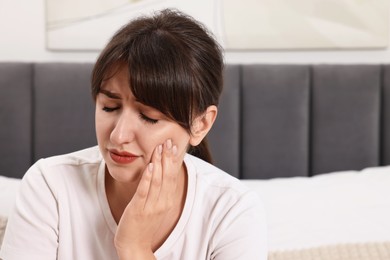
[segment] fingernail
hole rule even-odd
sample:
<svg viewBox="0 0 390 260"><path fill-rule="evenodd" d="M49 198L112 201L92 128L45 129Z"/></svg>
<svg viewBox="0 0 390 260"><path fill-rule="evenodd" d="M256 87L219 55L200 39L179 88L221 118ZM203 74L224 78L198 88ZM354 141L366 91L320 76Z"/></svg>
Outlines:
<svg viewBox="0 0 390 260"><path fill-rule="evenodd" d="M158 152L161 156L162 152L162 145L159 145L158 148Z"/></svg>
<svg viewBox="0 0 390 260"><path fill-rule="evenodd" d="M172 143L171 139L168 139L166 143L167 144L167 148L170 149L172 148Z"/></svg>
<svg viewBox="0 0 390 260"><path fill-rule="evenodd" d="M177 153L177 147L175 144L172 149L173 154L176 155Z"/></svg>
<svg viewBox="0 0 390 260"><path fill-rule="evenodd" d="M152 173L153 169L153 163L149 163L148 168L149 172Z"/></svg>

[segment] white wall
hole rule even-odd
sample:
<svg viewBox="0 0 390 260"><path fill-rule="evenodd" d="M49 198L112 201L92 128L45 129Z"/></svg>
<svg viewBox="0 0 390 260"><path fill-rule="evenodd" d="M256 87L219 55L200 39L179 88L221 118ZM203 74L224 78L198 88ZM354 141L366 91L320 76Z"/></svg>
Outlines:
<svg viewBox="0 0 390 260"><path fill-rule="evenodd" d="M45 49L45 7L44 0L0 0L0 61L77 61L84 62L95 61L98 54L97 52L59 52L49 51ZM390 63L390 48L377 50L323 51L246 51L226 52L225 58L228 63Z"/></svg>

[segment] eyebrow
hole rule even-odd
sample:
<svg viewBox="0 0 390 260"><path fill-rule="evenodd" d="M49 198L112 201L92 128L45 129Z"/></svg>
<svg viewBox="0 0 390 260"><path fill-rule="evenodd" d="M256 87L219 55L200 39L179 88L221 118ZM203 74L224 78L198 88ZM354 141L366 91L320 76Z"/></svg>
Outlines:
<svg viewBox="0 0 390 260"><path fill-rule="evenodd" d="M100 89L99 92L100 93L104 94L105 95L110 98L115 99L121 99L120 95L117 94L104 89Z"/></svg>

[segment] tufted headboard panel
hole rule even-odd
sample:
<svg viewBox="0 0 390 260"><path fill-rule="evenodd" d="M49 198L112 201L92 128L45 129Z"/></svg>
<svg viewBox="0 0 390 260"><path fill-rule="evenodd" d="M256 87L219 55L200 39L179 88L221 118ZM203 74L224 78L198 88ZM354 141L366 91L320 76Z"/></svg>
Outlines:
<svg viewBox="0 0 390 260"><path fill-rule="evenodd" d="M231 120L223 118L222 122L217 122L211 134L212 147L219 148L213 137L223 133L224 137L217 142L232 142L225 136L234 135L236 125L232 122L238 122L239 140L239 155L229 157L217 151L216 164L225 167L228 163L237 162L234 166L226 170L243 179L265 179L277 177L306 176L341 170L358 170L366 167L390 164L390 128L390 65L343 64L279 65L242 65L238 67L228 67L226 73L238 73L240 84L237 99L232 101L223 97L221 106L222 110L221 114L225 112L224 103L234 104L238 103L240 114L230 116ZM226 91L232 93L231 80L226 83ZM232 144L230 149L235 149Z"/></svg>
<svg viewBox="0 0 390 260"><path fill-rule="evenodd" d="M15 63L0 63L0 175L15 177L22 177L24 173L32 161L32 151L33 147L32 138L32 84L33 72L31 64Z"/></svg>
<svg viewBox="0 0 390 260"><path fill-rule="evenodd" d="M358 170L369 166L386 165L390 163L390 65L338 64L275 65L267 64L256 64L250 65L228 64L224 73L224 91L221 98L218 117L214 127L208 136L216 165L237 177L247 179L299 176L309 176L339 170ZM90 93L90 75L93 64L87 63L18 63L2 62L0 66L0 145L0 175L21 178L30 165L40 158L72 151L97 144L94 129L94 106Z"/></svg>

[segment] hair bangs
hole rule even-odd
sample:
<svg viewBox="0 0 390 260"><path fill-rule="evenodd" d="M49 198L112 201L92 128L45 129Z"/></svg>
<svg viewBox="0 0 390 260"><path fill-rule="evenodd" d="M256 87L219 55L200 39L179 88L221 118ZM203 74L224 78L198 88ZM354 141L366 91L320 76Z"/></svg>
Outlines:
<svg viewBox="0 0 390 260"><path fill-rule="evenodd" d="M156 30L147 36L139 35L134 41L128 51L128 61L127 61L129 73L130 87L134 95L138 101L144 104L155 108L187 129L189 129L194 107L194 93L193 93L195 81L190 70L183 61L182 56L177 54L177 49L178 45L172 43L172 38L160 31Z"/></svg>

